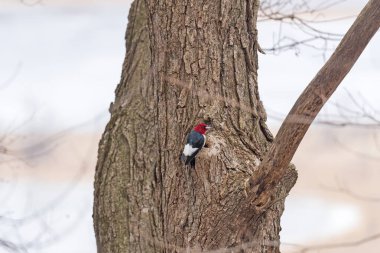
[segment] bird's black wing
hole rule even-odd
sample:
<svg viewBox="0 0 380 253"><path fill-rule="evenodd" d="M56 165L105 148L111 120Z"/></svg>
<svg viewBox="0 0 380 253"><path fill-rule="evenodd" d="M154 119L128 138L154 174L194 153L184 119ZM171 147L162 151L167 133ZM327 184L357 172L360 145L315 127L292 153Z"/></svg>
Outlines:
<svg viewBox="0 0 380 253"><path fill-rule="evenodd" d="M193 148L197 148L197 150L190 156L186 156L185 159L185 165L188 165L190 162L191 167L195 168L195 156L197 155L204 145L205 141L205 139L203 135L193 130L192 130L188 136L187 140L187 144L190 144Z"/></svg>
<svg viewBox="0 0 380 253"><path fill-rule="evenodd" d="M201 149L204 145L205 139L203 135L193 130L192 130L188 136L187 140L187 144L190 144L192 147Z"/></svg>

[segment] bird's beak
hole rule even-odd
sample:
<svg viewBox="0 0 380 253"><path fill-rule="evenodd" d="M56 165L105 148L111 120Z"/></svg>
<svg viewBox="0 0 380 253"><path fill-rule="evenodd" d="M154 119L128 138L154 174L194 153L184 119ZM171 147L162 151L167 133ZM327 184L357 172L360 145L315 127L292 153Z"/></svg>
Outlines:
<svg viewBox="0 0 380 253"><path fill-rule="evenodd" d="M206 128L208 130L212 128L212 127L207 125Z"/></svg>

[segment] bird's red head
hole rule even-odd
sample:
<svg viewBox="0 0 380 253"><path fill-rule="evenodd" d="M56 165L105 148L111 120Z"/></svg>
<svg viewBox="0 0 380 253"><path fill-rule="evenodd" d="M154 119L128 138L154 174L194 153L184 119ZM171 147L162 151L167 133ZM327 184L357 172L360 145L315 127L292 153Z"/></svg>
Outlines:
<svg viewBox="0 0 380 253"><path fill-rule="evenodd" d="M201 123L199 124L194 127L194 131L195 131L201 134L205 134L207 130L211 128L211 127L204 123Z"/></svg>

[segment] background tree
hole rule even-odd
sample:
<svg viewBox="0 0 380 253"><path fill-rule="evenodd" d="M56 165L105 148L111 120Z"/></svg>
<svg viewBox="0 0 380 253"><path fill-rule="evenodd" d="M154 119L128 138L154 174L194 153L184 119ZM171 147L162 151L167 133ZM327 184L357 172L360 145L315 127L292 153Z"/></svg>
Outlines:
<svg viewBox="0 0 380 253"><path fill-rule="evenodd" d="M304 93L290 114L273 145L273 138L265 124L266 116L257 89L257 36L256 23L259 1L210 1L202 3L198 1L142 1L136 0L131 7L126 37L127 54L124 62L121 80L116 91L115 103L110 106L111 118L100 142L95 181L94 222L99 252L171 252L189 249L212 250L235 247L252 252L278 252L280 223L285 198L296 181L297 175L293 166L288 165L305 132L320 109L351 67L379 26L380 20L380 3L373 0L365 8L337 51ZM199 157L196 170L188 170L181 165L178 159L186 133L199 121L207 121L215 127L209 135L209 148L204 150ZM364 27L368 29L360 36L355 35Z"/></svg>

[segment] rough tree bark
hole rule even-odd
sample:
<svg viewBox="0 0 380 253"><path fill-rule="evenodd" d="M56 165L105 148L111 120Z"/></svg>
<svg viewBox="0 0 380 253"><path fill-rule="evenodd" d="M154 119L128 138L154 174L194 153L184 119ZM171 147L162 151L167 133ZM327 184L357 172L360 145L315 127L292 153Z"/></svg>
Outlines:
<svg viewBox="0 0 380 253"><path fill-rule="evenodd" d="M186 250L201 251L230 248L227 253L235 247L244 252L279 252L280 218L284 208L284 199L296 181L297 175L293 167L289 167L286 174L274 188L276 201L262 210L258 204L253 207L247 204L246 182L255 171L273 139L265 124L266 115L258 93L257 80L257 53L258 49L256 23L259 0L211 0L207 1L183 0L135 0L131 7L126 35L126 54L120 83L117 88L115 102L110 106L111 118L100 141L95 180L94 223L98 252L104 253L133 252L181 252ZM186 135L194 125L203 121L211 123L214 129L208 134L208 147L200 152L195 171L185 167L178 161Z"/></svg>
<svg viewBox="0 0 380 253"><path fill-rule="evenodd" d="M280 217L284 208L284 200L298 177L293 166L287 166L309 126L323 105L348 72L380 25L380 0L370 0L333 55L300 97L281 128L273 144L273 139L265 124L266 116L258 94L257 79L257 35L256 24L258 0L163 1L147 0L136 0L131 7L126 37L127 52L120 83L117 88L115 103L110 106L111 117L100 143L95 179L94 222L98 251L102 253L135 252L176 252L191 251L237 252L279 252ZM209 147L200 154L195 171L185 168L178 160L185 137L193 125L205 120L214 126L214 130L208 135Z"/></svg>

